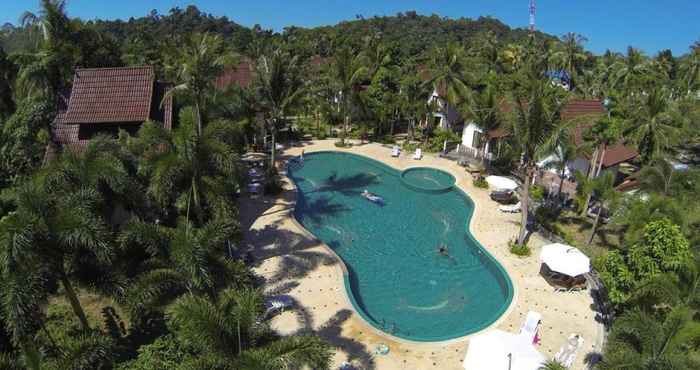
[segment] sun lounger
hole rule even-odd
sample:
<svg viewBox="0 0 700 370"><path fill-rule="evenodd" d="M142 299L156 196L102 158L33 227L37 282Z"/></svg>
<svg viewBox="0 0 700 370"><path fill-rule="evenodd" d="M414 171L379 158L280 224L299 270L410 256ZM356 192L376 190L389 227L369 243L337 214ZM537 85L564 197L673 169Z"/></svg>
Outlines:
<svg viewBox="0 0 700 370"><path fill-rule="evenodd" d="M500 211L506 213L517 213L521 212L521 202L516 203L518 204L508 205L500 205L499 208Z"/></svg>
<svg viewBox="0 0 700 370"><path fill-rule="evenodd" d="M287 309L294 307L294 301L292 297L285 295L280 295L278 296L274 296L267 299L264 304L265 310L263 317L267 319L270 315L277 314L283 312Z"/></svg>
<svg viewBox="0 0 700 370"><path fill-rule="evenodd" d="M520 329L519 335L523 337L528 340L528 343L533 343L537 334L539 325L541 321L541 314L533 311L529 311L524 322Z"/></svg>
<svg viewBox="0 0 700 370"><path fill-rule="evenodd" d="M394 146L392 150L392 157L399 157L400 155L400 150L398 146Z"/></svg>
<svg viewBox="0 0 700 370"><path fill-rule="evenodd" d="M554 358L554 359L563 365L567 368L570 368L573 364L575 360L577 355L578 349L582 347L584 342L583 338L577 334L573 334L569 336L566 344L558 351Z"/></svg>
<svg viewBox="0 0 700 370"><path fill-rule="evenodd" d="M256 183L252 183L248 184L248 192L252 194L259 194L262 188L262 184L260 183L254 182Z"/></svg>
<svg viewBox="0 0 700 370"><path fill-rule="evenodd" d="M422 157L422 149L418 148L417 148L414 155L413 159L418 160L420 160Z"/></svg>

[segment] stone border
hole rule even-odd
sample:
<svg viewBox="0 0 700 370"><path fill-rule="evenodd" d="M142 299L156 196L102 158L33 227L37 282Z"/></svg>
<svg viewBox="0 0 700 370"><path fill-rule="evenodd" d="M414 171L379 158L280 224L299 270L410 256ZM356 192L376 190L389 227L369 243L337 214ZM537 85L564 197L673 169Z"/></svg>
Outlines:
<svg viewBox="0 0 700 370"><path fill-rule="evenodd" d="M285 213L294 225L298 227L302 234L316 242L325 250L336 259L343 274L344 297L349 305L357 314L371 331L381 337L385 337L393 341L410 345L425 346L445 345L464 342L474 336L496 327L502 323L515 307L519 294L517 287L504 265L499 259L482 245L471 232L477 213L478 205L468 193L460 184L459 177L454 175L451 169L437 169L450 174L456 179L452 187L458 189L470 200L474 207L467 226L467 230L471 236L493 261L497 263L510 282L512 292L511 301L495 321L477 331L463 336L439 341L416 341L395 336L377 328L358 311L350 294L347 283L349 274L347 267L342 259L325 243L314 235L298 222L294 214L300 190L288 174L289 160L283 164L284 172L280 174L291 187L294 197ZM340 153L348 153L376 161L401 173L403 171L389 164L360 153L351 153L352 147L347 148L336 148L336 150L313 150L305 153L335 152ZM434 168L429 166L412 166L405 169L418 167L427 168Z"/></svg>

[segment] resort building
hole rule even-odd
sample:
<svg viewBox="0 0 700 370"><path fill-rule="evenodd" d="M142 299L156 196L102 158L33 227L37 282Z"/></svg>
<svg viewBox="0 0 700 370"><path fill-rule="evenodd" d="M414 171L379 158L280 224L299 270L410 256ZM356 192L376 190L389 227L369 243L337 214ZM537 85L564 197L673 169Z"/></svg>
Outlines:
<svg viewBox="0 0 700 370"><path fill-rule="evenodd" d="M467 152L473 156L490 160L497 156L500 140L508 136L506 130L499 128L484 132L476 122L470 122L465 124L461 137L460 150ZM567 120L577 120L573 134L574 145L579 148L583 147L585 130L592 125L595 120L606 113L601 100L571 100L562 112L562 119ZM618 143L604 148L602 162L596 172L600 173L604 170L612 170L617 172L618 166L622 163L630 161L638 156L637 150L622 143ZM567 164L566 174L572 174L576 171L587 173L591 164L590 155L582 153L579 157ZM551 157L542 160L539 164L543 167L555 158Z"/></svg>
<svg viewBox="0 0 700 370"><path fill-rule="evenodd" d="M172 98L163 100L170 85L156 80L153 67L149 66L138 67L79 69L75 71L72 87L66 101L65 109L60 109L52 125L53 143L58 147L84 147L95 135L102 134L116 137L120 129L134 135L144 122L149 120L162 123L169 130L172 126Z"/></svg>

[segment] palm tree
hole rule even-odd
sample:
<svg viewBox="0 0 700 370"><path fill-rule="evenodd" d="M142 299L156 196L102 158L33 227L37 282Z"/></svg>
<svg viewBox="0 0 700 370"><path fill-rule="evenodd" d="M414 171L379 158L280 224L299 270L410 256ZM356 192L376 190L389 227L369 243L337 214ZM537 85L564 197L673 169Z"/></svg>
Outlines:
<svg viewBox="0 0 700 370"><path fill-rule="evenodd" d="M686 308L679 307L674 309L669 313L661 318L638 309L634 309L620 316L615 322L603 361L598 365L603 369L619 369L624 368L645 370L660 369L690 369L700 367L696 356L690 356L688 348L693 348L692 341L698 337L684 335L683 330L691 320L689 312Z"/></svg>
<svg viewBox="0 0 700 370"><path fill-rule="evenodd" d="M587 179L579 174L578 178L580 198L590 200L591 198L595 199L595 203L597 210L596 214L587 243L591 244L597 230L601 214L604 209L611 211L615 206L619 200L620 193L614 189L615 175L613 172L607 171L601 175L592 179ZM586 212L588 204L586 202L584 205Z"/></svg>
<svg viewBox="0 0 700 370"><path fill-rule="evenodd" d="M680 118L675 115L668 99L668 94L666 90L661 88L654 88L641 98L639 104L629 120L625 133L637 146L643 162L647 163L662 154L678 141L678 137L680 122Z"/></svg>
<svg viewBox="0 0 700 370"><path fill-rule="evenodd" d="M335 84L334 87L337 93L336 98L343 121L343 134L340 142L344 145L350 123L352 111L360 105L360 87L367 77L369 71L364 56L360 53L356 53L348 47L342 47L334 56L333 62L331 66L330 73Z"/></svg>
<svg viewBox="0 0 700 370"><path fill-rule="evenodd" d="M193 34L185 43L178 48L178 55L173 59L174 63L166 66L166 71L172 75L178 84L164 96L163 102L175 95L184 95L193 103L197 133L201 136L203 129L203 112L206 112L207 94L213 89L214 81L223 70L225 66L235 64L235 57L226 50L221 36L206 34Z"/></svg>
<svg viewBox="0 0 700 370"><path fill-rule="evenodd" d="M20 24L31 30L36 29L40 30L42 36L39 50L35 53L20 54L15 58L20 66L17 82L20 95L25 97L36 93L46 93L51 101L58 99L61 90L67 85L67 81L73 67L72 55L74 54L74 47L69 44L72 28L70 20L65 11L67 2L63 0L42 0L40 4L40 11L38 15L26 11L20 18Z"/></svg>
<svg viewBox="0 0 700 370"><path fill-rule="evenodd" d="M548 360L541 366L540 366L538 370L565 370L568 368L565 366L561 363L555 360Z"/></svg>
<svg viewBox="0 0 700 370"><path fill-rule="evenodd" d="M409 140L414 138L416 124L428 113L428 99L430 95L430 91L425 87L417 73L414 70L413 73L409 72L404 74L404 77L401 81L401 85L399 93L399 104L404 116L408 118L409 126Z"/></svg>
<svg viewBox="0 0 700 370"><path fill-rule="evenodd" d="M464 116L477 125L482 132L486 133L501 126L503 121L500 111L501 107L497 96L495 90L490 84L484 90L473 92L461 106L461 110L465 111ZM486 141L483 141L479 149L485 152Z"/></svg>
<svg viewBox="0 0 700 370"><path fill-rule="evenodd" d="M41 0L40 5L40 10L38 15L27 11L22 14L20 18L20 24L24 27L37 29L41 31L42 39L46 46L50 48L56 48L67 39L70 33L70 20L66 14L67 0Z"/></svg>
<svg viewBox="0 0 700 370"><path fill-rule="evenodd" d="M275 169L276 153L276 140L278 131L291 111L299 106L305 92L305 85L300 72L298 58L289 54L278 48L270 54L261 56L257 64L256 80L254 86L257 102L264 113L266 125L271 135L271 162L270 169Z"/></svg>
<svg viewBox="0 0 700 370"><path fill-rule="evenodd" d="M215 121L208 124L201 133L198 133L196 110L187 106L180 111L180 126L171 132L159 125L149 122L145 123L138 131L137 136L129 140L129 147L139 158L139 174L150 179L147 191L160 205L167 207L173 206L190 221L194 221L197 226L202 224L211 217L229 218L236 217L232 199L242 180L238 154L240 150L234 143L239 134L236 126L226 121Z"/></svg>
<svg viewBox="0 0 700 370"><path fill-rule="evenodd" d="M700 42L698 42L693 46L691 47L691 51L687 57L684 60L681 66L681 72L683 75L682 79L685 83L685 93L690 93L699 87L700 79Z"/></svg>
<svg viewBox="0 0 700 370"><path fill-rule="evenodd" d="M551 152L549 155L552 160L546 163L544 167L558 170L559 174L559 179L558 194L561 195L569 163L575 160L578 156L578 151L576 147L569 139L568 135L566 135L564 140L553 140L553 142L560 141Z"/></svg>
<svg viewBox="0 0 700 370"><path fill-rule="evenodd" d="M639 50L628 46L627 55L623 61L617 61L612 67L613 71L613 85L619 88L627 94L634 92L639 87L647 81L652 80L652 71L643 53Z"/></svg>
<svg viewBox="0 0 700 370"><path fill-rule="evenodd" d="M74 193L55 193L40 184L30 182L17 188L14 195L15 212L3 218L0 237L2 252L5 258L5 265L12 264L29 263L39 267L44 266L61 282L66 297L83 328L87 330L90 326L74 287L75 274L80 272L81 265L94 263L101 264L109 264L114 253L109 238L109 231L96 209L100 197L94 189L84 188Z"/></svg>
<svg viewBox="0 0 700 370"><path fill-rule="evenodd" d="M525 243L529 213L529 188L536 170L536 162L546 149L554 146L550 143L557 137L556 133L560 132L563 124L561 113L567 101L564 90L553 86L544 79L542 73L538 73L536 62L531 62L523 86L519 86L513 91L515 106L515 116L511 123L511 130L515 148L521 155L521 167L524 177L521 196L522 216L520 230L517 243L521 245Z"/></svg>
<svg viewBox="0 0 700 370"><path fill-rule="evenodd" d="M569 32L562 37L562 42L557 51L554 52L551 58L554 63L560 68L568 72L571 79L571 87L577 86L578 77L582 72L583 68L583 64L586 60L587 56L584 51L583 44L588 41L584 36L571 32Z"/></svg>
<svg viewBox="0 0 700 370"><path fill-rule="evenodd" d="M129 266L130 270L138 270L137 274L132 278L133 282L126 290L123 301L134 321L148 312L160 309L180 296L187 293L213 300L219 290L228 287L243 287L252 283L251 277L243 263L226 257L224 253L227 241L236 239L238 231L235 224L212 220L198 229L187 223L171 228L141 221L135 220L127 225L118 238L125 254L137 254L141 251L147 251L144 259Z"/></svg>
<svg viewBox="0 0 700 370"><path fill-rule="evenodd" d="M429 79L424 82L427 86L431 86L438 94L439 101L438 105L443 114L447 115L448 103L456 107L470 95L471 91L468 80L469 76L467 68L465 64L465 50L460 46L456 44L451 44L445 47L438 47L431 53L431 57L428 69Z"/></svg>
<svg viewBox="0 0 700 370"><path fill-rule="evenodd" d="M671 188L674 183L676 172L672 163L667 159L662 157L654 160L651 165L643 168L640 177L640 184L643 190L660 193L665 196L671 195Z"/></svg>
<svg viewBox="0 0 700 370"><path fill-rule="evenodd" d="M196 362L200 368L216 365L229 369L293 369L300 368L329 369L332 354L329 346L318 337L308 335L300 336L278 337L272 333L267 325L259 320L263 313L263 302L259 292L251 290L225 290L219 294L218 299L213 301L190 295L180 298L175 304L170 313L177 337L184 342L190 343L195 350L203 355L191 360Z"/></svg>

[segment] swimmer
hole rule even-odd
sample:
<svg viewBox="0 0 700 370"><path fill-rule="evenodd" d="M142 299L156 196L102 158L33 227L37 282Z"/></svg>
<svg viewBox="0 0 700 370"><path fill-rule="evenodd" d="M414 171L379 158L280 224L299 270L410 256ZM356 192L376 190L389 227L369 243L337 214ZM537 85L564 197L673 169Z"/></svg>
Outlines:
<svg viewBox="0 0 700 370"><path fill-rule="evenodd" d="M449 252L447 247L445 244L441 244L438 250L439 254L440 254L444 256L448 256L449 254Z"/></svg>

